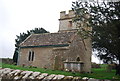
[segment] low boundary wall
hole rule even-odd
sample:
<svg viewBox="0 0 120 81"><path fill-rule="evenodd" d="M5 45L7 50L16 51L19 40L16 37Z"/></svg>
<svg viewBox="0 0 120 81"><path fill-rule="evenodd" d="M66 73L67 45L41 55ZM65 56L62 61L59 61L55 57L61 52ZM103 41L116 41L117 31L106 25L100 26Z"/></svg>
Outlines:
<svg viewBox="0 0 120 81"><path fill-rule="evenodd" d="M60 75L50 74L50 75L46 73L42 73L38 72L28 71L16 70L8 68L0 68L0 81L111 81L109 80L99 80L91 78L83 77L84 78L78 77L68 76Z"/></svg>

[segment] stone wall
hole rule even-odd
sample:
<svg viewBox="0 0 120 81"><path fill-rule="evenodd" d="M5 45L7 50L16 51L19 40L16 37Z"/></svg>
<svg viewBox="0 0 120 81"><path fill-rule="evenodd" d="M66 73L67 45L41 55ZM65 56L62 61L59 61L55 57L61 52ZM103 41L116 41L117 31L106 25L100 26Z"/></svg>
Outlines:
<svg viewBox="0 0 120 81"><path fill-rule="evenodd" d="M83 71L86 72L91 72L91 59L92 49L90 41L88 44L88 41L90 40L87 39L84 41L81 40L80 36L76 34L73 38L73 40L71 40L70 48L69 57L71 57L73 58L69 60L72 61L76 61L79 56L81 62L82 61L84 63L83 67Z"/></svg>
<svg viewBox="0 0 120 81"><path fill-rule="evenodd" d="M68 54L69 50L69 47L62 47L58 48L54 48L53 51L52 56L54 60L53 62L55 63L53 63L54 69L59 70L63 70L64 68L64 60L65 62L67 58L68 60L68 56L69 52Z"/></svg>
<svg viewBox="0 0 120 81"><path fill-rule="evenodd" d="M52 55L52 59L54 59L53 62L54 69L59 70L63 70L64 69L65 71L64 66L64 61L69 61L67 62L73 61L77 61L77 58L80 58L80 62L81 61L84 63L83 68L83 72L91 72L91 56L92 52L91 49L91 45L86 43L88 43L88 42L87 38L85 41L85 45L84 45L82 40L81 42L81 37L80 39L79 34L78 36L77 34L72 37L74 38L71 38L70 45L67 47L54 48L53 51Z"/></svg>
<svg viewBox="0 0 120 81"><path fill-rule="evenodd" d="M0 58L0 62L8 64L13 64L13 59L7 58Z"/></svg>
<svg viewBox="0 0 120 81"><path fill-rule="evenodd" d="M22 66L22 65L26 66L30 66L44 68L52 69L53 68L51 64L54 62L50 60L53 60L51 59L52 55L51 57L52 53L52 48L48 48L50 47L46 48L48 47L44 48L40 47L42 48L26 48L22 49L24 48L20 49L20 54L19 58L18 65ZM28 59L29 55L29 51L34 51L34 57L33 61L29 61Z"/></svg>
<svg viewBox="0 0 120 81"><path fill-rule="evenodd" d="M59 20L59 31L68 30L76 29L76 25L75 27L76 24L72 22L72 27L69 27L70 22L69 24L69 22L73 20L71 19L67 19L63 20Z"/></svg>
<svg viewBox="0 0 120 81"><path fill-rule="evenodd" d="M59 31L67 30L76 29L76 24L73 22L72 21L72 17L73 19L75 16L75 15L73 11L71 10L70 9L67 15L65 11L60 12L59 26ZM69 26L69 25L71 21L71 26Z"/></svg>
<svg viewBox="0 0 120 81"><path fill-rule="evenodd" d="M38 72L28 71L16 70L8 68L0 68L0 77L1 81L100 81L92 78L84 77L83 78L79 77L67 76L62 75L58 75L52 74L50 75L46 73L42 73ZM102 81L111 81L109 80L99 80Z"/></svg>

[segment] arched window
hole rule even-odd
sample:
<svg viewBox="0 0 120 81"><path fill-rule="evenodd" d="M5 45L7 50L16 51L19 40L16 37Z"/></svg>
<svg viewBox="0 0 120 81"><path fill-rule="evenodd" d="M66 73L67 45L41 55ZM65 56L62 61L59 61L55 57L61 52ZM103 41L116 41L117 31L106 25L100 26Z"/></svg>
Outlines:
<svg viewBox="0 0 120 81"><path fill-rule="evenodd" d="M80 61L80 57L77 57L76 61Z"/></svg>

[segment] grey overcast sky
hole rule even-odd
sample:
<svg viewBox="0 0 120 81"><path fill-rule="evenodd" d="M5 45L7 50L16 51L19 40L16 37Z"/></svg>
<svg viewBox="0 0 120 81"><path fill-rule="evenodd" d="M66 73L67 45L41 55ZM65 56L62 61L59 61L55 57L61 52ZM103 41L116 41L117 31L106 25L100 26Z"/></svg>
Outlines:
<svg viewBox="0 0 120 81"><path fill-rule="evenodd" d="M14 47L16 36L16 35L20 35L19 34L27 31L28 30L34 29L36 27L42 27L48 31L53 32L57 32L59 28L59 23L58 18L59 20L59 15L60 11L66 11L70 10L72 5L72 1L77 1L75 0L0 0L0 58L12 58L14 53L15 45ZM96 58L93 59L94 62L98 62Z"/></svg>

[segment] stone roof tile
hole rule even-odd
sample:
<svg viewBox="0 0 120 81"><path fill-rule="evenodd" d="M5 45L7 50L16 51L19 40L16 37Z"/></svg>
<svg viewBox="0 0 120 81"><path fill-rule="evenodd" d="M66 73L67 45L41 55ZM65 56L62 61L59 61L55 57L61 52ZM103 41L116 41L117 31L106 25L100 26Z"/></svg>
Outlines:
<svg viewBox="0 0 120 81"><path fill-rule="evenodd" d="M33 34L30 36L24 41L20 44L21 47L32 46L37 46L52 45L60 45L69 44L71 40L71 39L75 34L75 32L59 32L57 33L51 33L37 34Z"/></svg>

